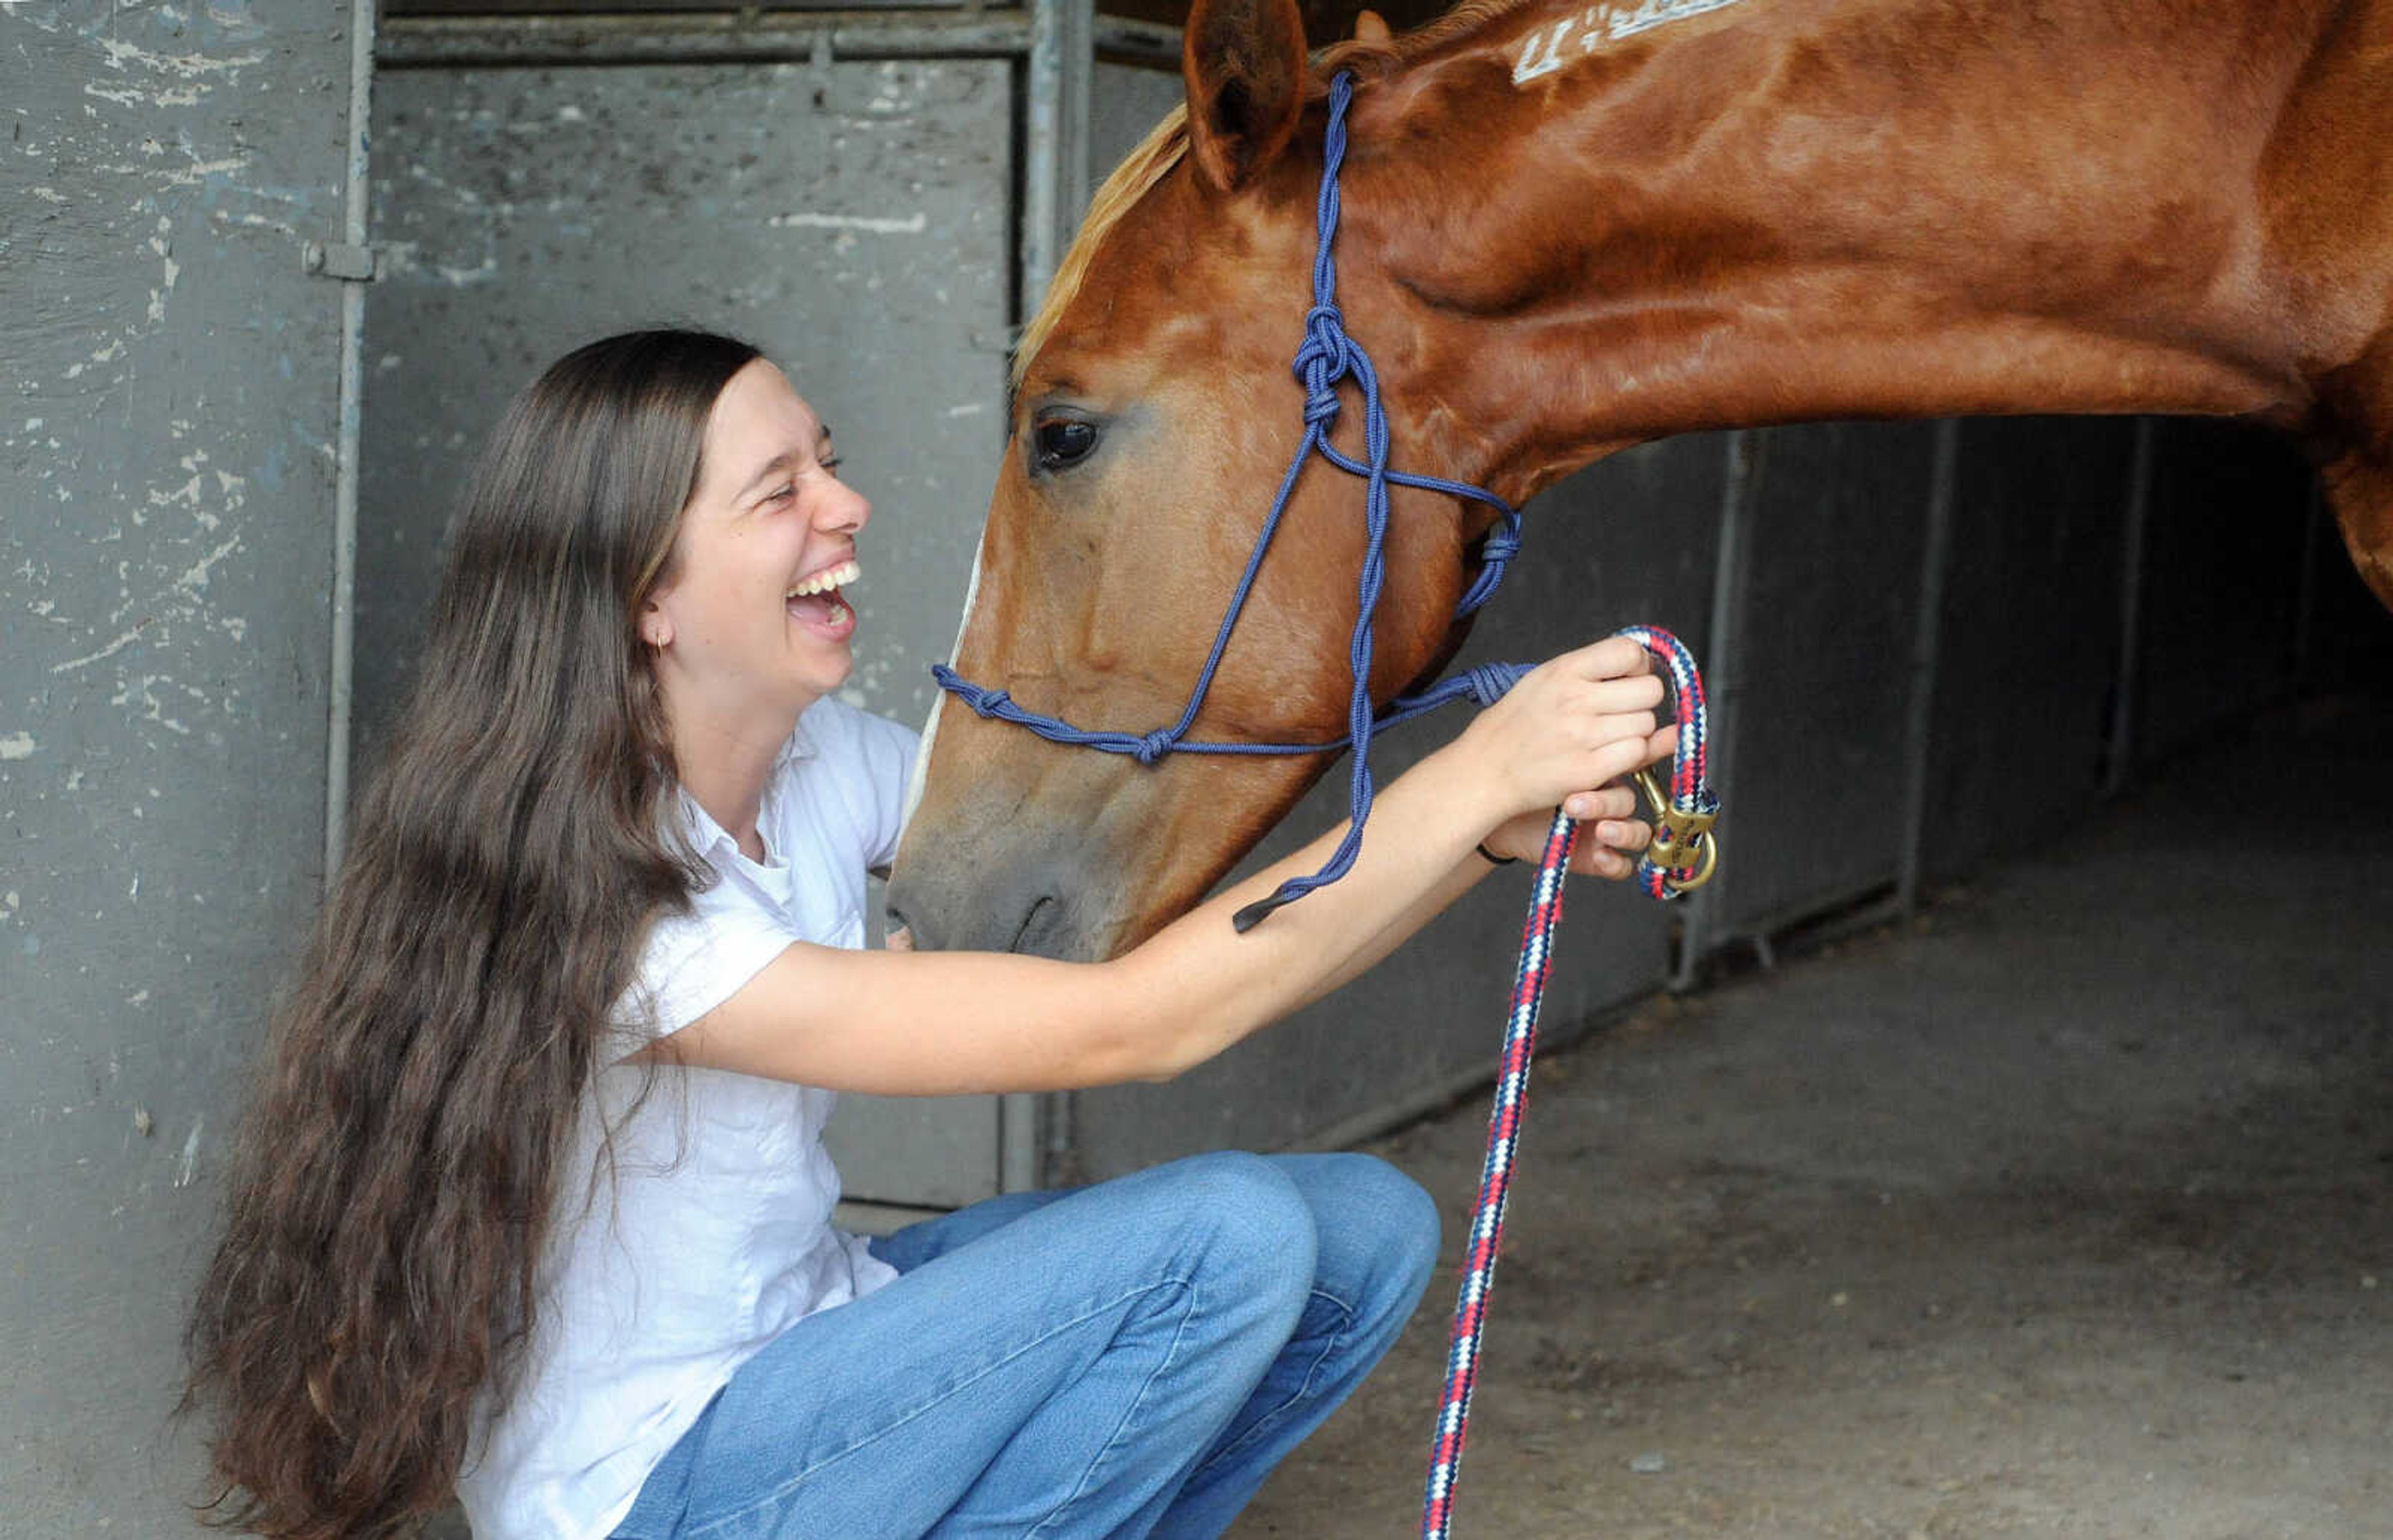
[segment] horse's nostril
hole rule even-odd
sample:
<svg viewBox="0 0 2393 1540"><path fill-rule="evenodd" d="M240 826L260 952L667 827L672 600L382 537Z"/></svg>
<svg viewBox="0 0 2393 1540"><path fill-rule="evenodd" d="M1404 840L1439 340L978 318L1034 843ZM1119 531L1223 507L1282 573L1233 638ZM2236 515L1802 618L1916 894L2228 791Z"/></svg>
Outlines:
<svg viewBox="0 0 2393 1540"><path fill-rule="evenodd" d="M1054 932L1060 908L1053 895L1041 894L1030 906L1007 948L1009 952L1051 955L1040 944Z"/></svg>

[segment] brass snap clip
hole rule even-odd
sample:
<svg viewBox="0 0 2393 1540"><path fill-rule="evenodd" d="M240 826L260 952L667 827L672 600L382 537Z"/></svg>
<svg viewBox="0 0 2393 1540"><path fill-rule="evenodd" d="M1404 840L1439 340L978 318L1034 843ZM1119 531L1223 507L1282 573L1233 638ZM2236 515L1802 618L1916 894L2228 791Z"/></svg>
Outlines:
<svg viewBox="0 0 2393 1540"><path fill-rule="evenodd" d="M1644 857L1669 873L1664 883L1674 894L1686 894L1705 885L1716 872L1720 847L1713 829L1717 812L1692 812L1675 806L1650 768L1635 771L1633 778L1653 810L1654 831Z"/></svg>

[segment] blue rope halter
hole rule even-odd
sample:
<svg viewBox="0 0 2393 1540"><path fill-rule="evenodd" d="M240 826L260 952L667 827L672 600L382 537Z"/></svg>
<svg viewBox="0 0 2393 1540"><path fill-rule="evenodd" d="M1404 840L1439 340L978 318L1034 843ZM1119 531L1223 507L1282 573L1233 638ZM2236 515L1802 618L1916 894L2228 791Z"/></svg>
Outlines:
<svg viewBox="0 0 2393 1540"><path fill-rule="evenodd" d="M934 680L980 715L1022 725L1049 741L1128 755L1149 766L1171 753L1287 756L1353 749L1348 830L1336 850L1317 873L1286 881L1274 894L1241 909L1233 921L1242 933L1278 907L1343 876L1356 857L1376 790L1368 758L1373 733L1466 697L1483 706L1492 704L1528 671L1522 665L1497 663L1474 667L1421 693L1397 698L1384 712L1376 711L1367 691L1374 649L1374 613L1385 576L1384 552L1392 483L1483 502L1499 516L1502 526L1485 537L1477 578L1455 607L1457 620L1473 613L1493 596L1520 544L1519 511L1486 489L1449 479L1393 471L1388 465L1391 437L1377 372L1366 350L1347 333L1335 296L1334 241L1340 212L1339 175L1346 147L1345 116L1353 93L1353 75L1341 71L1331 82L1317 215L1318 245L1314 272L1314 299L1292 371L1305 387L1304 435L1277 491L1186 705L1175 724L1142 734L1090 730L1018 706L1005 691L970 684L944 665L933 665ZM1333 741L1298 744L1207 741L1187 738L1302 471L1314 453L1366 482L1366 545L1358 578L1359 612L1349 648L1352 672L1348 733ZM1329 432L1341 408L1339 386L1352 376L1365 406L1366 461L1356 462L1329 443Z"/></svg>

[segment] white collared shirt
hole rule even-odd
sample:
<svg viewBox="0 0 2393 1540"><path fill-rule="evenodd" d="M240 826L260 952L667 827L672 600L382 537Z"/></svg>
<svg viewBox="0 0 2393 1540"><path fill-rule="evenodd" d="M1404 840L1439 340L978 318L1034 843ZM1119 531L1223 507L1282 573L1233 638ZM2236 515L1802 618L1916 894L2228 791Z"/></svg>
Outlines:
<svg viewBox="0 0 2393 1540"><path fill-rule="evenodd" d="M643 1481L741 1364L803 1316L871 1292L896 1274L829 1222L840 1182L820 1139L835 1098L823 1090L713 1069L661 1069L651 1078L637 1067L611 1066L596 1077L579 1150L563 1170L543 1277L543 1310L517 1392L471 1454L458 1490L478 1540L586 1540L608 1533L630 1509ZM618 1023L647 1039L680 1029L731 997L793 942L861 947L867 873L894 854L916 739L911 730L825 698L804 715L769 779L757 823L767 858L756 863L690 798L682 799L694 842L716 875L687 914L659 919L646 941L636 980L617 1009ZM599 1129L617 1125L612 1183L599 1156Z"/></svg>

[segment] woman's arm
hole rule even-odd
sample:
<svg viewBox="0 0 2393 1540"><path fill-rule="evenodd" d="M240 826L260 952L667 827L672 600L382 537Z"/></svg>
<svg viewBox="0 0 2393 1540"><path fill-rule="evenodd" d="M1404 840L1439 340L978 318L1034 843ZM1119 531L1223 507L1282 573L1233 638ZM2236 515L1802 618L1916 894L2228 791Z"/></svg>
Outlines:
<svg viewBox="0 0 2393 1540"><path fill-rule="evenodd" d="M1653 723L1662 691L1637 644L1615 637L1538 668L1455 739L1383 790L1351 871L1241 935L1229 917L1289 877L1318 868L1343 832L1335 829L1287 859L1212 897L1122 957L1094 965L990 953L864 952L795 944L717 1010L650 1049L653 1056L846 1090L908 1095L1054 1090L1173 1077L1322 993L1381 956L1475 881L1473 844L1516 818L1602 787L1667 751L1669 737Z"/></svg>

